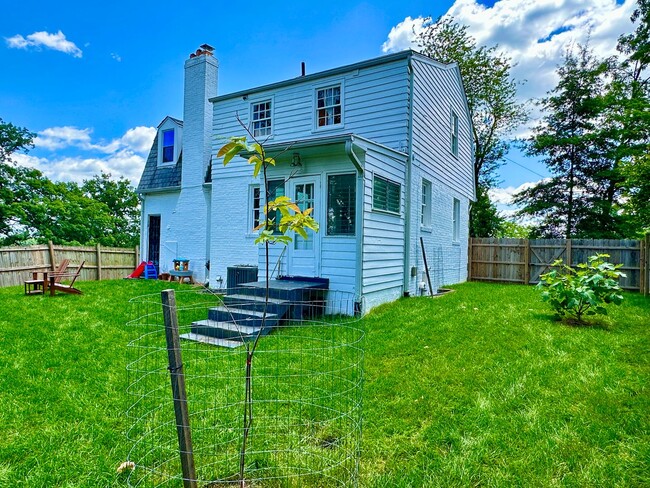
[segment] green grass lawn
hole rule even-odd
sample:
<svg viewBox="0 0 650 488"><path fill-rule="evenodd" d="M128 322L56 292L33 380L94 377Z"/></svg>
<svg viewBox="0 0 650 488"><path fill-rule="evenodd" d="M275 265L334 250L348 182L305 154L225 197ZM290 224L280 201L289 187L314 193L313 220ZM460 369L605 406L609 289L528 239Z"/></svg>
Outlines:
<svg viewBox="0 0 650 488"><path fill-rule="evenodd" d="M457 286L455 292L439 298L412 298L377 308L364 320L366 331L364 418L360 485L364 487L429 486L650 486L650 456L650 300L633 294L594 327L569 327L554 321L550 310L532 287L470 283ZM57 486L125 486L124 479L116 475L116 467L126 459L129 447L124 436L128 423L124 413L130 399L126 397L126 346L134 331L125 325L133 316L128 299L169 287L168 282L124 281L79 283L83 296L25 297L20 287L1 289L0 343L0 486L52 487Z"/></svg>

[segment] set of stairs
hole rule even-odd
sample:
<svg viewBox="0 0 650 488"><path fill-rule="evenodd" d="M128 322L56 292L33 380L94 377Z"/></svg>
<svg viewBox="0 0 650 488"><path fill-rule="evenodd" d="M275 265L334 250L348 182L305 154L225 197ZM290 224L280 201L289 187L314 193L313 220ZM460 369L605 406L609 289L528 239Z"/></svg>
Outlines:
<svg viewBox="0 0 650 488"><path fill-rule="evenodd" d="M258 333L267 335L284 320L299 320L307 315L320 311L318 304L322 303L324 292L329 280L313 279L307 281L303 278L286 278L269 282L269 296L268 307L266 303L266 282L244 283L226 293L223 297L223 305L208 309L208 319L192 322L189 332L180 336L184 339L229 348L241 347L246 341L254 340Z"/></svg>

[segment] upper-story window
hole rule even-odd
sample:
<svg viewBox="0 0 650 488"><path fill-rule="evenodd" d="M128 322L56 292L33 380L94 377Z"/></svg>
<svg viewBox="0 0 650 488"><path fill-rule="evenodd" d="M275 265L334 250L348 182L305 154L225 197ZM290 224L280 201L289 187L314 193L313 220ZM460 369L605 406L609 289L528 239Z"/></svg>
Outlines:
<svg viewBox="0 0 650 488"><path fill-rule="evenodd" d="M459 122L458 115L452 110L451 117L451 151L454 156L458 156L458 142L459 126Z"/></svg>
<svg viewBox="0 0 650 488"><path fill-rule="evenodd" d="M162 147L162 162L165 163L174 162L174 145L175 133L174 129L171 129L162 131L162 136L163 140Z"/></svg>
<svg viewBox="0 0 650 488"><path fill-rule="evenodd" d="M326 88L318 89L316 93L317 111L316 110L317 123L317 127L323 127L335 125L342 123L341 85L336 85Z"/></svg>
<svg viewBox="0 0 650 488"><path fill-rule="evenodd" d="M252 124L251 128L254 136L259 137L270 136L272 133L272 102L268 100L261 102L252 104L252 114L251 118Z"/></svg>

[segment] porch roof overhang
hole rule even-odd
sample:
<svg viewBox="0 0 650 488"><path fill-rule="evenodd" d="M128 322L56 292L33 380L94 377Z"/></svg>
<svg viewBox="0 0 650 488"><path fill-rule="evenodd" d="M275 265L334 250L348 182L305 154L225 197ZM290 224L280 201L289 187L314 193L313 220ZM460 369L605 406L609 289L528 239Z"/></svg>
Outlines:
<svg viewBox="0 0 650 488"><path fill-rule="evenodd" d="M339 135L310 138L293 141L288 141L269 144L264 145L265 149L272 157L277 158L284 154L290 156L295 152L300 151L301 155L308 156L320 154L325 150L331 151L342 150L346 154L360 174L364 174L365 158L365 154L370 146L396 159L405 160L407 155L354 134Z"/></svg>

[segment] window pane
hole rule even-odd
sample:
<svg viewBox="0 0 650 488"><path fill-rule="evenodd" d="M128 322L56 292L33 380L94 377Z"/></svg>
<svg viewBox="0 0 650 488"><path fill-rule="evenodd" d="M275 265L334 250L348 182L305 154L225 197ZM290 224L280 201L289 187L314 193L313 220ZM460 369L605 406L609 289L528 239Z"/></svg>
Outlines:
<svg viewBox="0 0 650 488"><path fill-rule="evenodd" d="M316 112L317 120L317 126L321 127L329 125L342 124L341 97L341 86L336 86L317 90L317 108Z"/></svg>
<svg viewBox="0 0 650 488"><path fill-rule="evenodd" d="M278 197L285 195L284 180L271 180L268 182L269 188L269 200L274 200ZM281 219L281 214L279 210L277 210L267 217L270 219L268 220L273 219L272 227L275 232L279 234L279 223Z"/></svg>
<svg viewBox="0 0 650 488"><path fill-rule="evenodd" d="M163 131L163 146L173 146L174 144L174 131L173 129L171 130L167 130Z"/></svg>
<svg viewBox="0 0 650 488"><path fill-rule="evenodd" d="M308 208L314 208L314 183L307 183L305 184L299 184L295 186L295 196L294 200L302 212ZM314 243L314 233L308 230L307 233L307 239L302 238L299 234L295 234L294 239L294 249L301 250L309 250L313 249Z"/></svg>
<svg viewBox="0 0 650 488"><path fill-rule="evenodd" d="M327 235L355 235L356 199L356 178L355 174L347 174L345 175L333 175L328 177L327 231Z"/></svg>

